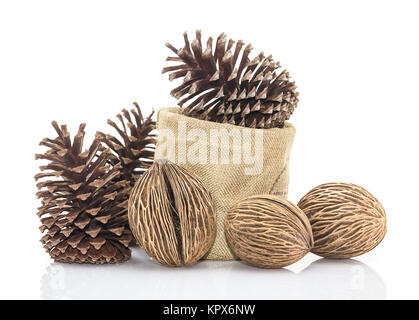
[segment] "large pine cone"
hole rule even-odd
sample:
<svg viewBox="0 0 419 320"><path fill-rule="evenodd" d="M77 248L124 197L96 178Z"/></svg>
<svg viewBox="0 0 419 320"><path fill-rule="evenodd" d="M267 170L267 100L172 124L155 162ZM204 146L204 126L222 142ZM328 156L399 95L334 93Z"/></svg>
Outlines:
<svg viewBox="0 0 419 320"><path fill-rule="evenodd" d="M99 151L101 147L100 143L96 138L88 150L82 151L85 124L81 124L77 133L72 141L65 125L59 126L55 121L51 123L59 136L54 139L43 138L40 145L50 148L43 154L37 154L36 159L48 160L48 164L40 167L42 173L36 174L35 179L43 181L36 183L39 190L37 196L42 199L42 204L37 214L40 218L42 224L40 228L44 235L41 240L46 250L55 261L62 262L91 263L99 264L121 262L130 258L131 252L128 246L133 239L127 223L127 203L130 187L129 181L121 179L120 166L113 166L108 163L109 149Z"/></svg>
<svg viewBox="0 0 419 320"><path fill-rule="evenodd" d="M176 55L176 57L168 57L166 61L173 61L181 63L174 66L165 67L162 72L170 72L169 80L183 78L183 83L170 93L179 100L179 106L186 106L184 111L186 115L206 120L255 128L263 128L282 127L289 118L297 104L298 100L295 83L291 82L287 71L283 70L278 74L280 66L279 62L274 62L271 56L266 57L262 52L250 61L249 54L252 49L251 44L246 46L240 39L234 47L234 40L228 40L223 32L217 39L214 53L211 36L207 42L206 48L203 52L200 31L196 31L196 38L190 43L186 33L184 33L185 46L179 50L170 44L166 44Z"/></svg>

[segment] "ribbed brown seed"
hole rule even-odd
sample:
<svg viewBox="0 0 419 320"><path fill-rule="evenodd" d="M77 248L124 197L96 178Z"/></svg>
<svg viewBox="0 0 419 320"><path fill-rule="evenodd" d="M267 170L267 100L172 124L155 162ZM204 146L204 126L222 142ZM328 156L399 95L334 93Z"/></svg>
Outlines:
<svg viewBox="0 0 419 320"><path fill-rule="evenodd" d="M127 204L129 193L129 182L120 177L119 165L112 167L107 163L110 150L102 149L98 140L94 140L92 144L88 150L82 151L85 132L85 124L80 125L79 130L72 141L65 125L59 126L54 120L52 124L58 135L55 139L44 138L39 144L49 149L43 154L37 154L36 159L48 160L47 164L40 167L42 172L34 176L39 190L37 197L42 199L42 204L37 213L42 223L40 230L44 234L41 241L45 249L54 260L59 262L92 263L96 264L122 262L130 258L131 252L127 245L132 241L132 236L127 224Z"/></svg>
<svg viewBox="0 0 419 320"><path fill-rule="evenodd" d="M208 251L213 243L216 231L214 205L211 195L197 177L184 169L166 160L158 160L150 168L138 181L133 188L129 201L129 223L135 238L148 255L160 263L169 266L179 266L193 264L203 257Z"/></svg>
<svg viewBox="0 0 419 320"><path fill-rule="evenodd" d="M299 260L309 252L313 244L312 232L308 219L300 209L290 202L277 196L269 195L259 195L246 198L240 201L230 209L225 222L225 233L227 241L231 249L236 256L250 264L258 267L267 268L280 268L291 264Z"/></svg>
<svg viewBox="0 0 419 320"><path fill-rule="evenodd" d="M154 111L146 118L144 118L138 103L134 102L134 107L130 112L124 108L121 113L117 115L120 125L109 119L108 124L114 128L120 137L120 139L112 135L99 132L96 133L96 138L113 151L109 156L110 162L114 165L120 163L122 167L122 178L128 180L133 187L136 181L153 163L156 139L156 135L152 133L156 127L156 123L152 118Z"/></svg>
<svg viewBox="0 0 419 320"><path fill-rule="evenodd" d="M320 256L328 258L349 258L358 256L371 250L377 246L382 240L386 233L386 215L383 207L373 195L361 187L353 184L345 183L327 183L316 187L310 191L299 201L298 206L302 209L309 219L312 226L314 241L314 245L312 252Z"/></svg>
<svg viewBox="0 0 419 320"><path fill-rule="evenodd" d="M195 39L190 44L187 34L184 32L185 46L179 50L170 44L166 45L175 53L176 57L168 57L166 61L175 61L177 65L166 67L162 70L163 73L170 72L169 79L173 80L179 78L183 78L183 83L170 93L179 100L179 106L185 106L184 114L201 119L255 128L263 128L282 127L285 120L288 120L298 103L298 95L295 83L290 81L289 75L286 70L280 70L280 64L274 61L271 56L265 56L262 52L250 61L249 55L252 48L250 44L246 46L240 39L234 47L234 40L228 40L224 33L220 34L213 47L213 38L209 38L205 47L201 41L201 32L197 30Z"/></svg>

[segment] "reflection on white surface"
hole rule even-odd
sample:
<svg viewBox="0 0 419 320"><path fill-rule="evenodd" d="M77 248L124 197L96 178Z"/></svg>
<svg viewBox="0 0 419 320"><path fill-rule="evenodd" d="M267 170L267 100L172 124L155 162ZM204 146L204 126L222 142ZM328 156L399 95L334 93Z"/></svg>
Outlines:
<svg viewBox="0 0 419 320"><path fill-rule="evenodd" d="M297 274L287 269L269 270L254 268L237 261L203 261L193 266L184 268L170 268L159 265L151 260L139 249L134 249L132 259L126 263L115 265L104 265L100 266L53 263L47 267L46 271L41 281L41 298L46 299L355 299L381 299L386 298L386 288L384 283L374 270L359 261L353 260L331 260L319 259Z"/></svg>
<svg viewBox="0 0 419 320"><path fill-rule="evenodd" d="M356 260L340 260L320 259L314 262L301 272L298 275L300 287L299 292L301 299L386 299L387 295L386 290L386 285L379 275L369 266Z"/></svg>

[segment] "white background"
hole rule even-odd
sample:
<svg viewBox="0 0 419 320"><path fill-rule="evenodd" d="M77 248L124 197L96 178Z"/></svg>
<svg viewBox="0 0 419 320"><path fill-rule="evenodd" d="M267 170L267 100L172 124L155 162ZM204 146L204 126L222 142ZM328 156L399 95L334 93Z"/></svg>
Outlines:
<svg viewBox="0 0 419 320"><path fill-rule="evenodd" d="M418 1L204 1L13 1L0 2L0 47L1 169L0 298L319 298L419 298L418 213L418 142L419 10ZM291 158L289 199L296 202L311 188L324 182L339 181L357 183L372 192L384 205L388 218L388 233L383 242L372 252L350 261L327 261L310 254L296 264L284 270L263 270L249 267L239 262L202 262L190 268L171 269L160 266L147 259L140 249L135 250L131 262L114 266L87 266L54 264L39 244L36 190L33 175L39 171L33 155L43 150L37 144L44 137L56 137L49 121L56 119L75 131L80 122L87 122L87 142L91 141L96 130L109 130L105 121L136 100L140 103L144 112L177 104L168 93L173 86L160 71L169 52L164 44L169 41L177 47L183 44L182 34L186 29L192 36L196 28L202 29L203 37L216 36L223 31L231 38L252 43L256 55L260 50L277 58L297 82L301 100L290 121L298 128Z"/></svg>

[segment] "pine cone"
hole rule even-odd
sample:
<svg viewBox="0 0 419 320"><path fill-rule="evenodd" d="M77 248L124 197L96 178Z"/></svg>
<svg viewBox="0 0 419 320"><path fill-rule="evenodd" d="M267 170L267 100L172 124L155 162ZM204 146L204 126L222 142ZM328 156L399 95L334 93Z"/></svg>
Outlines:
<svg viewBox="0 0 419 320"><path fill-rule="evenodd" d="M120 166L113 167L107 163L110 149L99 152L101 146L99 141L95 139L89 149L82 152L85 124L81 124L77 133L72 141L65 125L59 126L54 120L52 124L58 135L55 139L44 138L39 144L50 148L43 154L37 154L35 158L49 160L48 164L40 167L42 173L35 175L35 180L43 180L37 183L38 190L37 196L42 199L42 205L37 214L41 220L41 232L45 233L41 240L46 250L55 261L62 262L91 263L97 264L122 262L130 258L131 252L128 246L132 239L131 233L127 225L127 202L129 195L129 182L120 178Z"/></svg>
<svg viewBox="0 0 419 320"><path fill-rule="evenodd" d="M263 128L282 127L289 118L297 104L298 100L295 83L290 81L288 71L282 70L279 74L275 73L280 67L279 62L274 62L271 56L266 57L262 52L250 62L249 54L252 49L250 44L246 46L240 39L233 48L234 40L228 40L223 32L217 39L214 53L212 49L213 38L208 38L206 50L202 51L201 33L198 29L195 38L190 45L186 31L184 34L185 46L178 50L170 44L166 44L177 56L167 58L167 61L175 61L181 64L164 68L161 73L170 72L169 80L183 78L183 83L170 92L178 100L181 107L187 104L184 111L185 114L200 119L255 128Z"/></svg>
<svg viewBox="0 0 419 320"><path fill-rule="evenodd" d="M138 104L134 102L135 109L131 109L131 114L125 109L121 110L123 115L119 114L117 116L122 126L121 130L115 122L108 120L108 124L112 126L118 133L122 139L121 141L109 134L105 134L101 132L96 132L96 138L110 148L115 153L110 156L110 162L114 165L120 163L122 167L122 178L130 182L131 187L133 187L137 179L152 165L154 157L154 152L156 140L155 135L150 133L156 128L156 124L152 119L153 112L144 120L141 110ZM125 124L124 117L127 123Z"/></svg>

